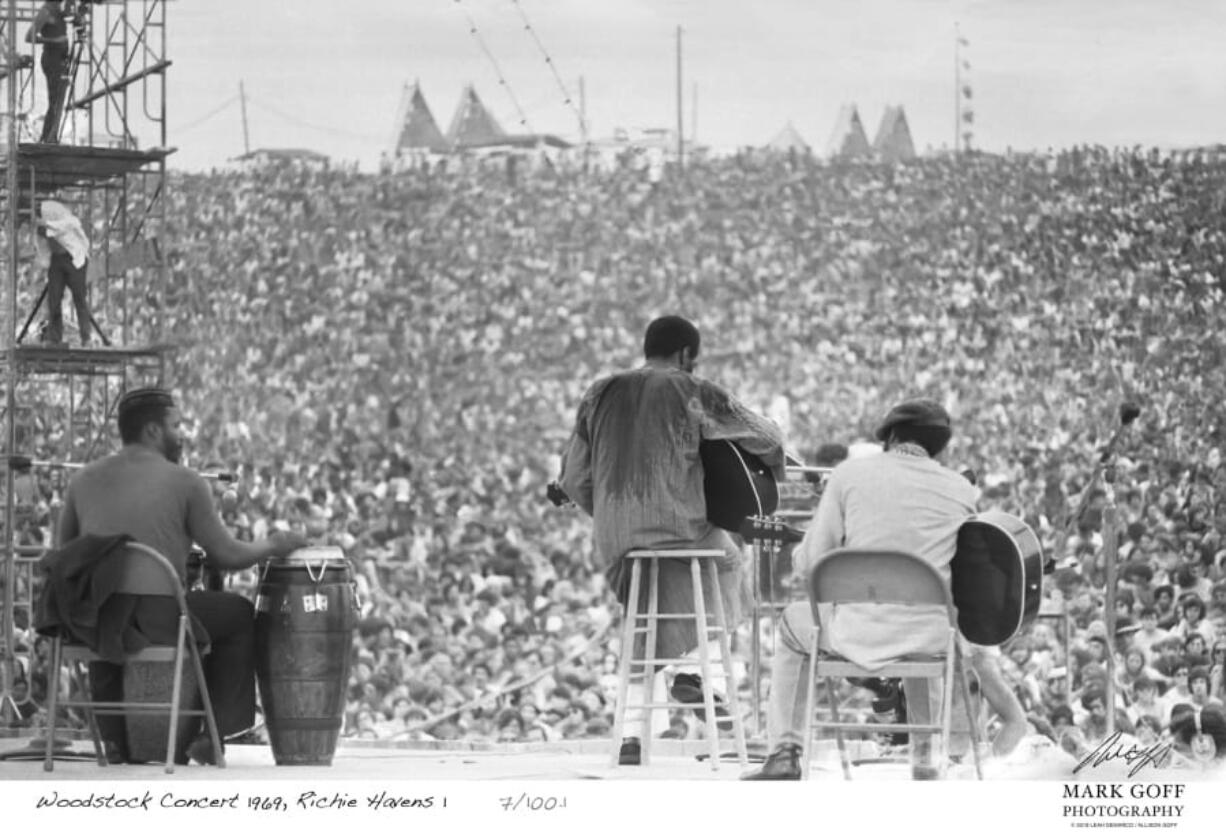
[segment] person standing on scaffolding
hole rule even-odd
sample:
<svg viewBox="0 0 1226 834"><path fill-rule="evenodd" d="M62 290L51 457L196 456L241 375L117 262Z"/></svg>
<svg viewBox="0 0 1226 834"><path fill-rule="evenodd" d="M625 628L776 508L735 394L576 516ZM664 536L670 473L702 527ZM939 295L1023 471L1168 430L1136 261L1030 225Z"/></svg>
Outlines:
<svg viewBox="0 0 1226 834"><path fill-rule="evenodd" d="M48 325L46 331L46 341L51 344L63 344L63 319L62 306L65 287L71 292L76 312L81 344L88 345L94 320L87 301L87 277L90 243L79 220L66 206L55 200L44 200L41 204L36 236L37 262L47 269Z"/></svg>
<svg viewBox="0 0 1226 834"><path fill-rule="evenodd" d="M42 44L40 63L46 84L48 101L40 143L58 143L59 127L67 90L70 56L67 13L61 0L46 0L37 13L26 35L26 42Z"/></svg>

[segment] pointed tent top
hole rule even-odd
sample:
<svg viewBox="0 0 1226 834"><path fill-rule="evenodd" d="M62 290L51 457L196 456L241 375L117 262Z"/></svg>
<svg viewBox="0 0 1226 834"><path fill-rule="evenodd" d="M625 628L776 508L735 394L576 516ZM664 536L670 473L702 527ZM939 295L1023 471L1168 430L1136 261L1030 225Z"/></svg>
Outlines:
<svg viewBox="0 0 1226 834"><path fill-rule="evenodd" d="M801 152L808 152L810 147L790 120L785 126L767 145L770 150L783 151L794 149Z"/></svg>
<svg viewBox="0 0 1226 834"><path fill-rule="evenodd" d="M448 150L449 146L438 125L426 101L419 82L415 81L411 88L407 84L405 91L405 103L401 105L403 114L397 125L397 135L394 145L395 151L418 150L441 152Z"/></svg>
<svg viewBox="0 0 1226 834"><path fill-rule="evenodd" d="M467 84L452 120L446 137L452 146L457 148L475 145L487 145L507 135L486 108L478 96L472 84Z"/></svg>
<svg viewBox="0 0 1226 834"><path fill-rule="evenodd" d="M834 158L845 159L863 158L869 156L871 149L855 104L846 104L841 107L828 148L829 155Z"/></svg>
<svg viewBox="0 0 1226 834"><path fill-rule="evenodd" d="M873 145L874 151L882 161L893 162L912 159L916 156L914 146L903 106L889 106L884 112Z"/></svg>

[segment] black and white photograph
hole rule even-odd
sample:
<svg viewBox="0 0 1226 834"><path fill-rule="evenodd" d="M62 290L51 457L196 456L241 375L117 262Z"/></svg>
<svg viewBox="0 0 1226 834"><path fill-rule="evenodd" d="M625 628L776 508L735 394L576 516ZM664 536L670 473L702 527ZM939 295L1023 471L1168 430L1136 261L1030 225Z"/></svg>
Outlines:
<svg viewBox="0 0 1226 834"><path fill-rule="evenodd" d="M743 831L790 824L932 831L1219 830L1226 756L1226 6L1218 0L378 0L0 0L0 819L31 829L113 824L127 830L268 826L607 831L684 826Z"/></svg>

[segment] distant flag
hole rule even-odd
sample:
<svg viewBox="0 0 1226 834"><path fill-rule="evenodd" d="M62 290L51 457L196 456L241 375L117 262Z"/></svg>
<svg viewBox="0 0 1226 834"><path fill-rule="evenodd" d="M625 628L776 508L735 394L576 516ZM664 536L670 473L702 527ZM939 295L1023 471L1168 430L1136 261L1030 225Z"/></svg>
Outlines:
<svg viewBox="0 0 1226 834"><path fill-rule="evenodd" d="M965 47L969 47L969 41L963 36L959 35L958 40L959 45Z"/></svg>
<svg viewBox="0 0 1226 834"><path fill-rule="evenodd" d="M966 60L962 60L962 65L963 69L968 70L972 69L971 68L970 62Z"/></svg>
<svg viewBox="0 0 1226 834"><path fill-rule="evenodd" d="M965 98L969 99L973 98L973 94L972 87L968 84L963 86L962 91Z"/></svg>
<svg viewBox="0 0 1226 834"><path fill-rule="evenodd" d="M967 124L973 124L974 120L974 112L971 110L966 110L962 112L962 120Z"/></svg>

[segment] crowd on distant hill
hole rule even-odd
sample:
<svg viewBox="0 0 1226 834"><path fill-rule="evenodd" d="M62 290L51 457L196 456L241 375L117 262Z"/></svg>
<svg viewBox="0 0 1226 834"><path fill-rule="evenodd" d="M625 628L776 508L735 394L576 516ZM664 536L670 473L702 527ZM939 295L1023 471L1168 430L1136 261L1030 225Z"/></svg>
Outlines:
<svg viewBox="0 0 1226 834"><path fill-rule="evenodd" d="M294 166L172 177L166 239L169 285L132 287L132 302L154 299L181 348L172 358L171 382L191 419L191 463L240 472L239 501L225 519L242 536L258 537L278 525L322 527L354 564L363 602L344 733L354 738L507 740L607 737L618 615L591 549L587 519L542 501L583 387L602 372L637 364L642 328L653 315L678 311L698 322L705 342L700 370L782 424L794 449L808 459L820 444L861 441L891 404L915 394L939 398L957 421L948 464L977 473L985 503L1026 517L1060 565L1048 581L1046 610L1069 614L1070 633L1048 618L1006 648L1005 668L1040 732L1092 742L1104 727L1104 653L1118 651L1118 713L1137 734L1177 735L1187 709L1220 716L1226 646L1226 514L1222 503L1223 293L1226 287L1225 163L1206 156L1081 147L1054 155L933 157L896 165L834 165L796 156L751 154L696 161L655 181L637 171L519 170L489 164L375 174ZM1116 636L1104 633L1103 491L1080 519L1069 519L1124 400L1138 403L1142 416L1123 436L1110 485L1119 513L1121 571ZM52 481L31 486L31 537L54 500ZM678 713L669 734L686 737L703 730L689 713ZM56 440L53 421L29 442L50 449Z"/></svg>

